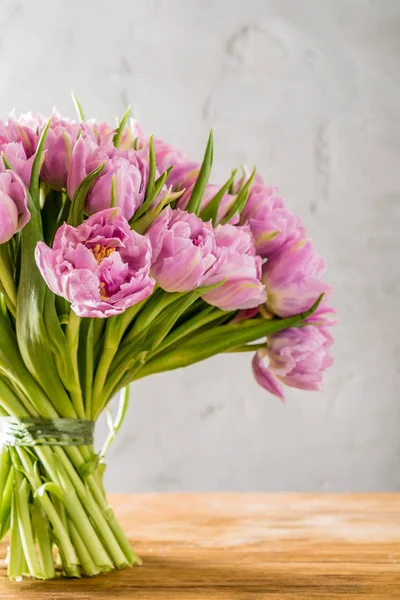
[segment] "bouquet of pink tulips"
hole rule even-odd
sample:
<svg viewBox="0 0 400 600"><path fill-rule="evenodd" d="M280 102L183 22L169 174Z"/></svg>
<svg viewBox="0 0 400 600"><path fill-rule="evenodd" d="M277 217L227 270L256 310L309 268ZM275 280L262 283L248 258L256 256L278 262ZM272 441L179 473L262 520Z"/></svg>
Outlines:
<svg viewBox="0 0 400 600"><path fill-rule="evenodd" d="M116 127L84 120L78 103L79 121L69 121L55 112L50 119L29 113L0 123L0 401L0 537L9 533L8 575L15 580L25 576L48 579L62 573L69 577L91 576L139 562L107 502L102 484L105 453L121 423L127 407L129 383L152 374L184 367L222 352L252 352L254 378L269 392L284 400L283 384L308 390L321 389L323 371L330 365L331 327L334 312L328 305L330 289L321 279L326 264L315 252L300 220L289 211L275 188L267 187L254 171L233 172L222 186L208 183L214 154L211 134L201 165L162 141L145 135L127 113ZM93 448L93 425L114 395L121 392L120 407L103 450L96 455Z"/></svg>

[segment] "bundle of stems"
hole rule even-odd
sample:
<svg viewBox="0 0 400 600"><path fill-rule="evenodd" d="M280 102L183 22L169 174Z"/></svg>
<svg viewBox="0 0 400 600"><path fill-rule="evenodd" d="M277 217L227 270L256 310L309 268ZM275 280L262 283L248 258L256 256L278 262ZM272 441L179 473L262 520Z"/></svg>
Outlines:
<svg viewBox="0 0 400 600"><path fill-rule="evenodd" d="M110 433L102 452L96 453L92 444L72 439L68 444L60 444L58 439L21 444L4 437L0 460L0 537L10 534L8 575L16 580L26 575L49 580L61 572L70 577L91 576L139 562L106 499L102 481L105 454L121 424L127 408L129 383L152 374L187 366L221 352L254 351L263 346L258 340L289 327L301 326L302 322L317 309L319 300L306 312L284 319L276 317L267 319L260 315L244 320L237 319L237 311L225 311L206 303L201 297L216 286L198 288L193 291L169 293L160 288L121 314L104 319L78 317L68 302L50 291L36 266L34 257L37 244L42 240L51 245L55 232L65 220L75 226L82 222L85 197L91 185L100 172L99 167L85 178L71 201L65 190L52 190L39 179L48 124L38 142L28 193L30 222L6 243L0 244L0 418L10 417L17 424L36 422L55 424L61 419L95 422L114 396L121 391L121 403L115 422L110 418ZM194 193L199 195L198 206L205 184L202 180L212 149L209 145ZM143 230L156 215L149 208L134 225ZM155 167L150 146L150 187L156 190L162 186L154 180ZM145 204L152 205L150 195Z"/></svg>

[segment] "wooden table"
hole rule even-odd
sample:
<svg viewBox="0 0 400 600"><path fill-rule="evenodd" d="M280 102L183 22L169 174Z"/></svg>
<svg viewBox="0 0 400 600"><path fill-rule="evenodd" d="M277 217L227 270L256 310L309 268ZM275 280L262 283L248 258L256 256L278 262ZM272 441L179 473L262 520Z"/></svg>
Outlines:
<svg viewBox="0 0 400 600"><path fill-rule="evenodd" d="M21 585L7 580L4 565L0 576L0 598L12 600L126 600L199 600L203 599L228 600L336 600L340 598L384 600L400 599L400 495L392 494L338 495L288 494L169 494L154 495L112 496L111 500L118 517L144 561L144 565L91 579L73 580L57 580L49 582L24 581Z"/></svg>

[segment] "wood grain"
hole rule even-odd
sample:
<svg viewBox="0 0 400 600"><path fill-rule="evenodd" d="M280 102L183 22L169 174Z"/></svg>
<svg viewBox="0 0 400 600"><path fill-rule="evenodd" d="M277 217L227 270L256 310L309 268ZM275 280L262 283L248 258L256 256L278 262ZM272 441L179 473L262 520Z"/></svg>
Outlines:
<svg viewBox="0 0 400 600"><path fill-rule="evenodd" d="M72 600L126 600L200 600L204 598L220 600L336 600L340 598L384 600L400 599L400 494L342 495L272 494L166 494L150 495L115 496L110 498L119 519L144 561L145 565L90 579L43 582L25 581L19 584L7 580L3 562L0 574L0 598L10 600ZM1 548L1 557L5 554L5 544Z"/></svg>

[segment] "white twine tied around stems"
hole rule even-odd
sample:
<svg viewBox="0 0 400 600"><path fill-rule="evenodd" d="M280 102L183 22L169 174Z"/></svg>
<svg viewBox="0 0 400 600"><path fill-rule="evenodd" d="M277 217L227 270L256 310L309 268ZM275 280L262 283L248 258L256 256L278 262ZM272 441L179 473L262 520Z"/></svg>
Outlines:
<svg viewBox="0 0 400 600"><path fill-rule="evenodd" d="M0 442L7 446L20 446L31 447L40 445L57 446L73 446L90 445L93 443L94 421L86 420L64 418L54 419L32 418L25 418L17 419L13 417L0 417Z"/></svg>

